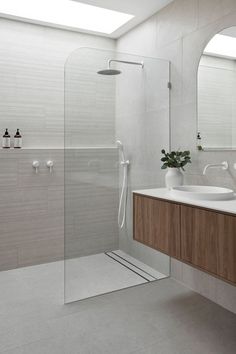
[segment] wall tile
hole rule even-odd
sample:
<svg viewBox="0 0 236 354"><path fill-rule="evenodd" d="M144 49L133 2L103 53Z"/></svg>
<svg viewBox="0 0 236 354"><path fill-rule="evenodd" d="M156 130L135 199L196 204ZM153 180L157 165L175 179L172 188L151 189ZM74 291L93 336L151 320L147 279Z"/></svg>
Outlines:
<svg viewBox="0 0 236 354"><path fill-rule="evenodd" d="M117 223L118 207L118 150L115 148L80 148L76 149L66 150L65 169L65 250L66 258L84 256L113 250L118 248L118 227Z"/></svg>
<svg viewBox="0 0 236 354"><path fill-rule="evenodd" d="M221 17L229 14L234 11L236 11L236 4L234 0L211 0L205 1L203 0L199 0L199 18L198 23L199 27L202 27L217 20L223 18Z"/></svg>
<svg viewBox="0 0 236 354"><path fill-rule="evenodd" d="M169 64L166 60L161 60L139 56L132 57L127 54L126 60L144 61L144 68L143 74L132 68L126 72L125 77L121 77L117 82L116 93L116 130L117 138L123 142L126 156L130 161L130 166L128 172L128 198L127 203L126 226L123 230L119 230L119 248L130 254L143 262L160 270L165 274L169 274L169 265L168 258L154 252L151 249L142 247L143 246L133 240L132 216L132 190L162 186L164 179L164 175L160 168L161 165L160 158L162 148L169 149L169 91L167 85L169 78ZM134 47L128 40L130 47L130 51ZM120 184L122 180L122 171L120 171ZM118 50L123 47L122 44L118 44ZM132 42L135 48L137 49L136 42Z"/></svg>
<svg viewBox="0 0 236 354"><path fill-rule="evenodd" d="M198 292L202 295L214 301L216 301L216 278L212 277L207 274L187 265L183 264L183 269L182 280L184 284L185 284L192 289Z"/></svg>
<svg viewBox="0 0 236 354"><path fill-rule="evenodd" d="M31 266L29 265L44 263L51 262L63 259L64 253L63 234L62 236L51 240L36 241L32 243L21 243L18 249L18 267Z"/></svg>
<svg viewBox="0 0 236 354"><path fill-rule="evenodd" d="M4 270L58 259L62 259L63 255L61 251L63 248L64 225L63 221L64 215L64 169L63 150L22 150L18 151L12 150L4 151L0 150L0 222L1 226L0 241L1 245L0 258L0 270ZM37 176L32 167L32 160L39 159L42 163L40 172ZM45 164L48 159L55 161L54 173L50 174Z"/></svg>
<svg viewBox="0 0 236 354"><path fill-rule="evenodd" d="M87 46L114 49L115 41L111 39L105 38L67 31L59 30L0 18L0 73L1 77L0 88L1 99L0 108L0 121L1 129L8 127L12 135L15 133L16 128L20 128L23 136L23 143L25 147L40 147L44 148L63 147L64 141L64 66L67 59L71 52L82 46Z"/></svg>
<svg viewBox="0 0 236 354"><path fill-rule="evenodd" d="M107 61L113 56L112 52L101 51L100 52L84 48L73 53L72 57L68 60L65 70L65 141L66 147L89 146L108 146L114 144L115 128L115 90L116 76L106 76L98 75L97 71L107 66Z"/></svg>
<svg viewBox="0 0 236 354"><path fill-rule="evenodd" d="M18 172L17 174L18 168L18 161L17 159L12 157L11 155L9 159L7 157L4 150L3 159L2 157L2 153L0 158L1 164L0 183L0 190L4 190L13 188L17 186L18 184Z"/></svg>
<svg viewBox="0 0 236 354"><path fill-rule="evenodd" d="M155 57L155 55L157 44L157 15L154 15L147 20L124 35L120 37L117 43L117 51L126 53L131 54L129 53L140 55L145 52L145 56ZM130 44L130 43L132 43L132 49Z"/></svg>
<svg viewBox="0 0 236 354"><path fill-rule="evenodd" d="M224 307L230 311L234 312L236 315L236 287L226 283L220 280L217 280L216 285L216 295L217 303Z"/></svg>
<svg viewBox="0 0 236 354"><path fill-rule="evenodd" d="M182 38L180 39L175 41L161 48L157 49L156 54L158 57L170 61L170 79L172 86L172 88L170 92L171 98L171 108L178 104L182 101L182 92L183 88L182 71L183 71L182 64L182 60L183 42Z"/></svg>
<svg viewBox="0 0 236 354"><path fill-rule="evenodd" d="M4 247L1 246L0 257L0 270L2 271L17 268L18 266L18 253L16 248L12 247L8 248Z"/></svg>
<svg viewBox="0 0 236 354"><path fill-rule="evenodd" d="M161 11L157 15L157 44L159 48L164 47L173 41L177 40L190 33L197 29L198 0L178 0L171 3Z"/></svg>
<svg viewBox="0 0 236 354"><path fill-rule="evenodd" d="M63 258L64 212L64 150L51 150L55 148L64 148L64 66L69 55L76 49L80 47L93 47L115 49L115 40L70 31L66 31L9 20L0 18L0 73L1 77L0 88L1 101L0 106L0 123L2 131L7 127L13 137L16 128L20 128L23 136L23 147L40 149L15 151L0 151L0 214L1 230L0 237L1 243L0 270L56 260ZM97 102L101 102L101 112L107 105L103 98L111 94L109 85L104 83L101 97L96 98ZM37 175L32 167L33 160L39 160L41 165ZM46 165L46 160L54 160L54 166L52 175ZM109 135L112 130L106 121L103 127ZM71 129L78 128L78 116L76 115L74 125L71 123ZM89 86L88 76L83 88ZM86 116L86 122L91 122L90 117ZM101 180L101 175L102 171L98 176ZM104 142L104 134L101 134ZM86 139L87 144L91 143Z"/></svg>
<svg viewBox="0 0 236 354"><path fill-rule="evenodd" d="M183 263L173 258L171 258L171 275L172 277L180 282L184 281L183 280Z"/></svg>

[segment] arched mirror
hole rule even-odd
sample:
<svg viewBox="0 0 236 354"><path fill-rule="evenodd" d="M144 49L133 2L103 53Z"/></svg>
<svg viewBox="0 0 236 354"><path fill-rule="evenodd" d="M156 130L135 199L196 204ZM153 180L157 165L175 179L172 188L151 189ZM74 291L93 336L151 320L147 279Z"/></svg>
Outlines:
<svg viewBox="0 0 236 354"><path fill-rule="evenodd" d="M205 48L199 63L198 74L198 125L197 144L199 150L236 150L236 26L224 30L214 36L209 42Z"/></svg>

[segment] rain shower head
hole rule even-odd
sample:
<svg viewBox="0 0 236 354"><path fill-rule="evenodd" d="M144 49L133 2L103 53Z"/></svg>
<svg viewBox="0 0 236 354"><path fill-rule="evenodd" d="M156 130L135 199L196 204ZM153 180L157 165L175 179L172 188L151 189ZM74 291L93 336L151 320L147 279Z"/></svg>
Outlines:
<svg viewBox="0 0 236 354"><path fill-rule="evenodd" d="M119 60L111 59L108 61L108 65L107 69L104 69L97 72L97 74L109 76L118 75L122 73L120 70L112 69L111 70L111 66L110 68L112 62L124 63L125 64L138 65L142 67L142 68L144 67L144 63L142 62L137 62L125 61Z"/></svg>
<svg viewBox="0 0 236 354"><path fill-rule="evenodd" d="M103 75L109 75L107 76L112 75L110 76L114 75L118 75L122 73L120 72L122 71L113 69L108 68L108 69L101 70L97 72L98 74Z"/></svg>

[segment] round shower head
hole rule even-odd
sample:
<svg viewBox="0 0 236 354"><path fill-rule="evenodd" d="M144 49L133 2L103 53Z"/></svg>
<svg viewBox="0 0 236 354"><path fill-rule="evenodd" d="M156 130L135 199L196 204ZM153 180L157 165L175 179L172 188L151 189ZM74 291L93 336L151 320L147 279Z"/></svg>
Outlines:
<svg viewBox="0 0 236 354"><path fill-rule="evenodd" d="M109 75L107 76L117 75L121 74L121 71L120 70L110 69L103 69L105 70L101 70L97 72L98 74L103 75Z"/></svg>

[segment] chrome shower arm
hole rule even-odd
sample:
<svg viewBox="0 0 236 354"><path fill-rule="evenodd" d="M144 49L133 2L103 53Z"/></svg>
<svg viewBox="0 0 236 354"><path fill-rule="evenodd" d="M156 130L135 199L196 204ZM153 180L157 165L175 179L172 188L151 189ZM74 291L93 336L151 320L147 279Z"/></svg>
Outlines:
<svg viewBox="0 0 236 354"><path fill-rule="evenodd" d="M139 62L126 61L113 59L109 59L111 60L108 60L108 69L110 69L110 66L112 62L122 63L126 64L135 65L141 66L142 68L144 67L144 63L143 61Z"/></svg>

